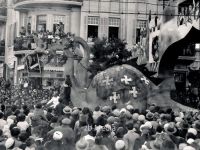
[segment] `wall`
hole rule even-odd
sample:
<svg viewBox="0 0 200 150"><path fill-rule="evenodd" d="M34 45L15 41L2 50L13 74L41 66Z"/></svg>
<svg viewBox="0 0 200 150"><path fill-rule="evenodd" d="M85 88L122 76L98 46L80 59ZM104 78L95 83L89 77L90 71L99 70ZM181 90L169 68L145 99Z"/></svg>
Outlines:
<svg viewBox="0 0 200 150"><path fill-rule="evenodd" d="M160 3L159 7L158 5L157 0L147 0L149 1L141 0L127 0L113 1L109 0L105 1L99 1L85 0L82 7L81 12L81 22L80 33L81 37L87 40L87 17L90 16L96 16L100 17L99 32L99 37L102 38L104 34L104 36L108 36L108 27L109 17L113 17L120 18L121 21L119 35L120 39L126 39L127 43L131 45L132 45L136 43L136 36L137 20L147 20L149 16L148 15L148 14L151 9L152 14L161 13L162 13L163 8Z"/></svg>

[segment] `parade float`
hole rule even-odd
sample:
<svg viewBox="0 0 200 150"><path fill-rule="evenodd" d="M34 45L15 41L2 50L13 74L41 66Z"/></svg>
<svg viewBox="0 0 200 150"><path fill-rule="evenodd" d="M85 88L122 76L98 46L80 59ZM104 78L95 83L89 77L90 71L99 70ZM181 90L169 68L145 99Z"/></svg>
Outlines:
<svg viewBox="0 0 200 150"><path fill-rule="evenodd" d="M200 33L199 8L199 1L184 1L182 0L177 3L169 3L169 6L165 10L165 16L153 19L150 23L149 46L149 70L154 71L155 73L154 77L164 79L166 80L159 85L159 89L153 91L163 93L159 96L150 96L149 98L151 102L155 102L159 101L159 104L163 106L168 106L186 109L190 110L193 108L197 108L199 103L199 84L197 80L199 73L199 45L200 41L198 37Z"/></svg>

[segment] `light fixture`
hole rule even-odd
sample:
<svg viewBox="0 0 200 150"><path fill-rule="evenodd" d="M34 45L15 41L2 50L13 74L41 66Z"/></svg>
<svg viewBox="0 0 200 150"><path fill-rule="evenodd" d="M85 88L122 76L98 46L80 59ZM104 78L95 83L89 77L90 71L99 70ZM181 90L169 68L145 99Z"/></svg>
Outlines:
<svg viewBox="0 0 200 150"><path fill-rule="evenodd" d="M195 48L196 50L200 50L200 43L196 43L195 46Z"/></svg>

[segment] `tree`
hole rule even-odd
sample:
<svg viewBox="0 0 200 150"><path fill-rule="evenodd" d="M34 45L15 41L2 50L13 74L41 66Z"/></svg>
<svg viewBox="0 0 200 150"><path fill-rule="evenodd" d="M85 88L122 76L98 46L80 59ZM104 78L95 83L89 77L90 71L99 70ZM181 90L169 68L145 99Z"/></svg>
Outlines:
<svg viewBox="0 0 200 150"><path fill-rule="evenodd" d="M106 69L115 65L120 65L126 63L128 58L129 58L132 56L131 52L126 49L126 42L119 39L114 39L109 41L105 38L101 39L97 39L94 43L93 47L91 48L91 52L93 56L92 61L92 62L90 65L89 70L93 73L91 74L95 75L100 71L106 70Z"/></svg>

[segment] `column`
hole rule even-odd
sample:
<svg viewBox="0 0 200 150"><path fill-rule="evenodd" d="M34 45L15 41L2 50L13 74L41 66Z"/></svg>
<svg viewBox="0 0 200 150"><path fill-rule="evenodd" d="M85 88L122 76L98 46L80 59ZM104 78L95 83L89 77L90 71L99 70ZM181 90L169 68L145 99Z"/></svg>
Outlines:
<svg viewBox="0 0 200 150"><path fill-rule="evenodd" d="M19 36L21 24L20 23L20 12L18 11L15 12L16 16L16 33L17 31L16 36Z"/></svg>
<svg viewBox="0 0 200 150"><path fill-rule="evenodd" d="M64 27L64 32L66 33L70 32L70 26L71 22L69 21L71 21L70 17L70 13L69 13L65 16Z"/></svg>
<svg viewBox="0 0 200 150"><path fill-rule="evenodd" d="M80 26L80 37L87 41L88 31L88 17L89 13L83 12L81 12L81 16L80 21L81 19Z"/></svg>
<svg viewBox="0 0 200 150"><path fill-rule="evenodd" d="M31 22L31 27L32 31L36 31L37 17L36 15L32 15L31 18L32 19Z"/></svg>
<svg viewBox="0 0 200 150"><path fill-rule="evenodd" d="M106 15L101 15L100 17L98 31L98 36L99 38L108 37L108 31L109 23L109 19L108 14L104 14Z"/></svg>
<svg viewBox="0 0 200 150"><path fill-rule="evenodd" d="M53 30L53 17L55 17L51 14L47 14L46 26L46 30L49 30L51 33Z"/></svg>
<svg viewBox="0 0 200 150"><path fill-rule="evenodd" d="M71 21L70 19L71 25L71 33L77 35L75 36L80 36L80 17L81 15L80 8L72 8L71 15Z"/></svg>

